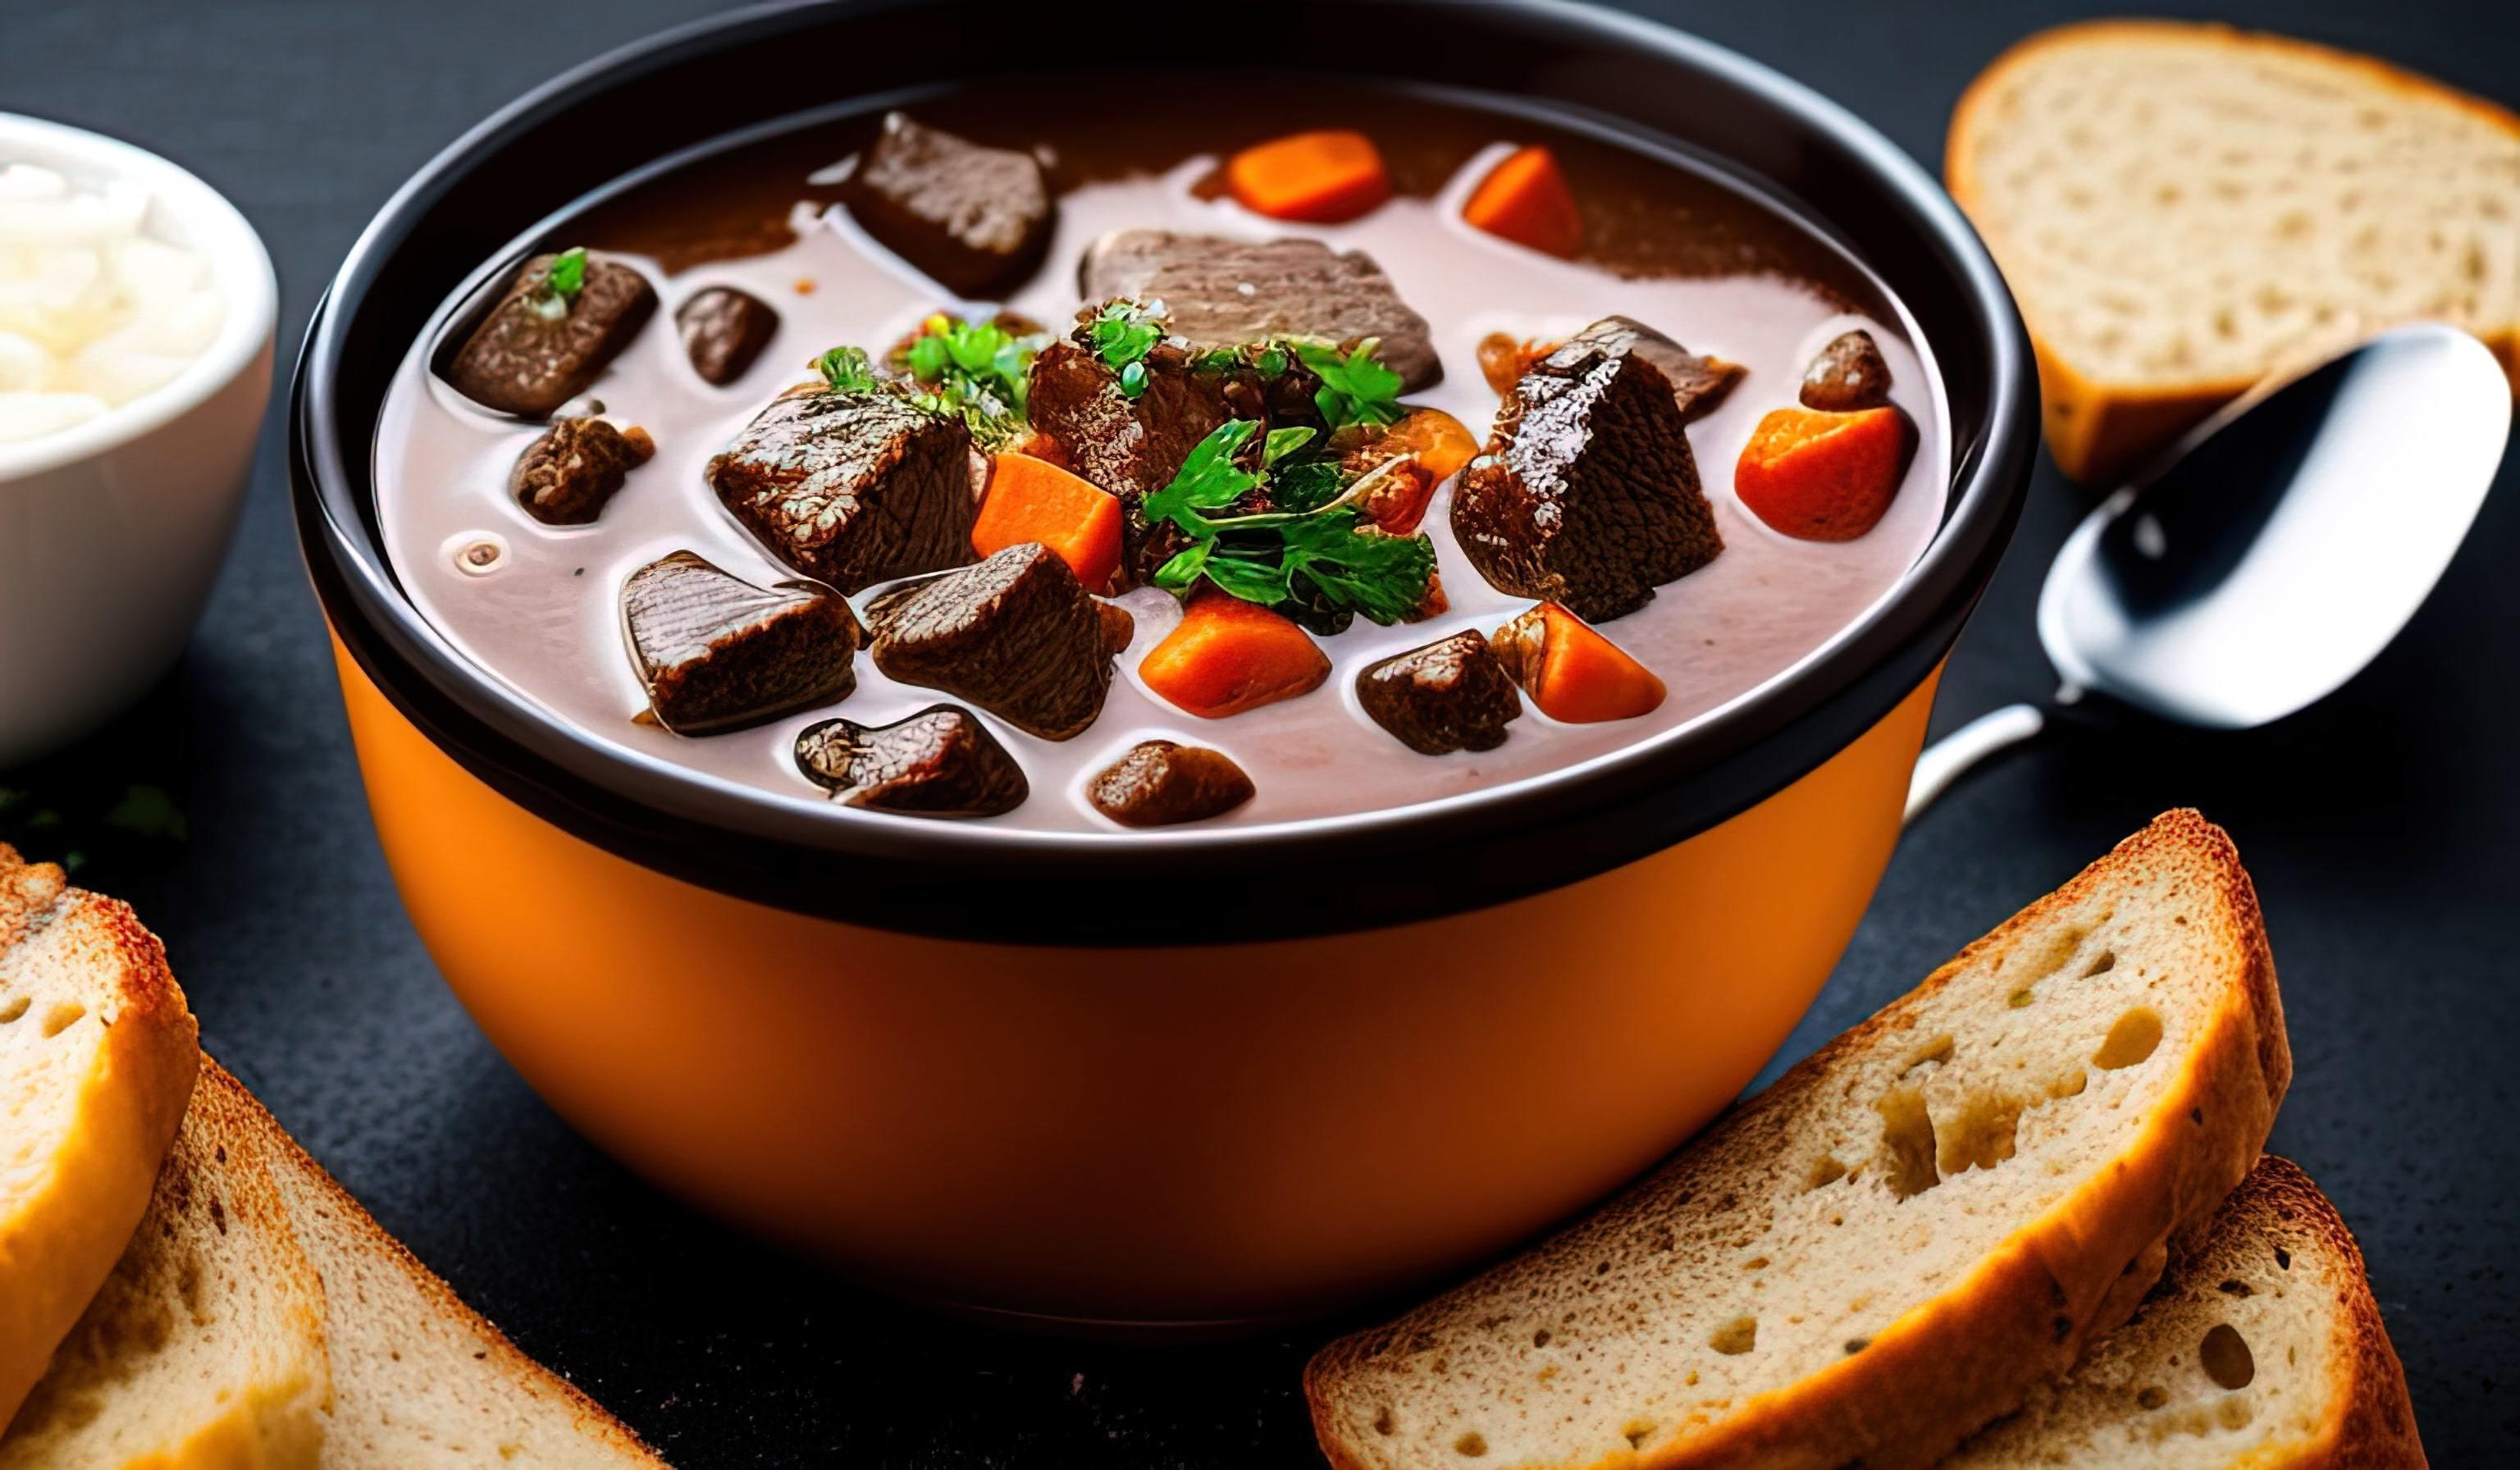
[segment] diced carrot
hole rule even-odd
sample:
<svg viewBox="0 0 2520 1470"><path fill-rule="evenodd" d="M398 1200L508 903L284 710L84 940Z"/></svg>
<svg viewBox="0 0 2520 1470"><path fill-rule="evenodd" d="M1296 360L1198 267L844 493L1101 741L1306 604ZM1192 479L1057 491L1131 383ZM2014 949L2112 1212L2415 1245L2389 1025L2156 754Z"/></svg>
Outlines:
<svg viewBox="0 0 2520 1470"><path fill-rule="evenodd" d="M1485 380L1500 397L1511 395L1520 379L1538 360L1555 350L1562 343L1533 339L1517 339L1504 333L1491 333L1482 338L1476 349L1476 355Z"/></svg>
<svg viewBox="0 0 2520 1470"><path fill-rule="evenodd" d="M1192 715L1216 720L1319 689L1330 672L1330 662L1301 627L1272 610L1213 590L1203 590L1187 602L1181 623L1151 649L1139 667L1148 689Z"/></svg>
<svg viewBox="0 0 2520 1470"><path fill-rule="evenodd" d="M1656 675L1570 611L1554 603L1542 603L1498 629L1489 641L1501 659L1545 716L1566 723L1596 723L1639 718L1661 706L1667 690Z"/></svg>
<svg viewBox="0 0 2520 1470"><path fill-rule="evenodd" d="M1913 425L1897 407L1883 407L1847 414L1793 408L1774 410L1760 422L1735 467L1734 489L1742 504L1773 529L1798 539L1843 543L1862 537L1879 521L1895 498L1916 441Z"/></svg>
<svg viewBox="0 0 2520 1470"><path fill-rule="evenodd" d="M1340 129L1295 134L1236 153L1226 167L1228 186L1241 205L1267 217L1296 222L1336 223L1358 218L1385 202L1392 191L1381 156L1372 142L1362 133Z"/></svg>
<svg viewBox="0 0 2520 1470"><path fill-rule="evenodd" d="M1583 248L1584 227L1575 198L1553 155L1545 146L1522 147L1495 166L1473 192L1463 210L1463 217L1475 227L1541 252L1571 259Z"/></svg>
<svg viewBox="0 0 2520 1470"><path fill-rule="evenodd" d="M988 491L970 535L975 553L985 557L1013 545L1039 542L1066 561L1089 591L1102 591L1117 572L1122 552L1122 507L1115 497L1057 465L1024 454L1003 453L993 456Z"/></svg>
<svg viewBox="0 0 2520 1470"><path fill-rule="evenodd" d="M1388 430L1388 437L1417 455L1419 463L1437 484L1451 477L1479 453L1479 443L1457 418L1436 408L1414 408Z"/></svg>

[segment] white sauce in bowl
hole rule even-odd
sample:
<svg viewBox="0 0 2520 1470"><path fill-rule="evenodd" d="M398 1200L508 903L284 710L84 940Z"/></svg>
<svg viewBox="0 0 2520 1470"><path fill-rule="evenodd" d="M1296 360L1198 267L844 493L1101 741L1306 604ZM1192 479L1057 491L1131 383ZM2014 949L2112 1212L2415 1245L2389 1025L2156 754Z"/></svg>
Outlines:
<svg viewBox="0 0 2520 1470"><path fill-rule="evenodd" d="M1137 741L1157 736L1223 749L1254 779L1256 798L1198 828L1267 824L1430 802L1534 778L1667 737L1778 679L1829 644L1893 591L1939 528L1950 471L1948 417L1940 385L1908 322L1854 318L1808 285L1776 276L1638 280L1530 252L1462 224L1459 204L1506 145L1473 157L1435 200L1396 199L1353 224L1287 226L1192 192L1215 160L1195 157L1164 175L1092 184L1065 194L1048 261L1004 306L1064 332L1078 306L1075 264L1090 243L1113 229L1150 227L1267 240L1299 233L1372 254L1432 329L1445 380L1408 399L1448 410L1483 438L1498 405L1474 358L1485 334L1552 337L1623 313L1750 372L1721 407L1689 427L1690 444L1727 551L1601 632L1659 674L1671 690L1662 708L1637 721L1558 725L1528 705L1496 751L1418 756L1364 717L1352 686L1367 664L1466 628L1490 631L1532 604L1490 588L1462 557L1449 531L1449 485L1425 516L1451 610L1427 622L1381 628L1365 621L1323 644L1334 673L1316 692L1218 722L1190 717L1144 689L1136 666L1179 616L1169 595L1142 589L1120 600L1138 620L1099 723L1069 742L1043 741L978 712L1030 777L1031 798L986 824L1139 839L1094 813L1082 796L1086 780ZM796 772L791 751L799 731L837 714L870 726L895 721L949 696L887 680L860 653L857 690L842 702L730 734L686 738L634 721L647 702L623 646L617 595L630 571L684 549L760 584L794 578L724 510L702 477L704 465L824 348L848 342L878 352L951 298L859 233L844 211L804 208L789 247L667 275L642 256L615 256L649 274L661 298L657 315L589 392L616 422L645 425L659 447L590 527L546 527L521 512L508 490L512 466L542 428L472 406L428 369L435 338L416 343L397 371L378 432L376 477L388 556L419 610L488 677L622 754L682 767L842 823L921 820L841 807ZM1732 465L1766 412L1794 405L1804 367L1828 339L1857 325L1870 330L1894 374L1894 399L1920 426L1920 446L1889 514L1865 538L1837 545L1792 540L1766 529L1733 498ZM776 306L783 322L761 360L735 385L712 388L694 373L671 322L678 303L718 284L740 287ZM487 539L502 548L486 574L476 545ZM1001 303L962 303L974 316Z"/></svg>

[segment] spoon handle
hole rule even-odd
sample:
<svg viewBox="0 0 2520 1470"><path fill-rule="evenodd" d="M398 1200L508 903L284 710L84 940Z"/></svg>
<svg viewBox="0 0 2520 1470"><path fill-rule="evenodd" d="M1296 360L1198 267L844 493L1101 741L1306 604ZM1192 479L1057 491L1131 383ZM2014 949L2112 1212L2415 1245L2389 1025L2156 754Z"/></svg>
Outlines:
<svg viewBox="0 0 2520 1470"><path fill-rule="evenodd" d="M1995 753L2035 736L2047 727L2048 717L2039 706L2024 703L2001 707L1948 734L1922 752L1914 766L1902 823L1911 824L1964 773Z"/></svg>

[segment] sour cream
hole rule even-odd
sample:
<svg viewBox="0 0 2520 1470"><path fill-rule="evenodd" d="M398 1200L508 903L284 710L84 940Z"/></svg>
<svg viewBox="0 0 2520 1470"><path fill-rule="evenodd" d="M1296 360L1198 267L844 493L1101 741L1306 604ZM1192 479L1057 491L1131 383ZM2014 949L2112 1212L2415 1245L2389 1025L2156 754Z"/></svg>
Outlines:
<svg viewBox="0 0 2520 1470"><path fill-rule="evenodd" d="M146 228L152 196L140 185L116 180L87 191L49 167L0 162L0 443L32 440L97 419L164 385L203 353L215 338L227 311L204 255L151 237Z"/></svg>

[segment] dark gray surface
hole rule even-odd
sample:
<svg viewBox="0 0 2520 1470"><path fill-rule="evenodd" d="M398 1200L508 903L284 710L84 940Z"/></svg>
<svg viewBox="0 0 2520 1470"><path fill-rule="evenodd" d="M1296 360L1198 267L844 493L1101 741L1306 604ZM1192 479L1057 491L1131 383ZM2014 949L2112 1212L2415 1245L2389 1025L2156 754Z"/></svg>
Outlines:
<svg viewBox="0 0 2520 1470"><path fill-rule="evenodd" d="M0 778L28 794L0 829L45 856L79 847L91 881L130 897L166 941L213 1049L391 1229L487 1314L686 1465L1304 1464L1311 1452L1293 1378L1313 1337L1153 1353L997 1337L862 1297L718 1228L626 1176L566 1131L506 1068L444 991L399 911L362 804L320 623L295 562L276 435L268 434L237 553L188 659L146 708L74 756ZM2520 541L2519 474L2507 468L2469 547L2416 622L2364 679L2313 712L2254 735L2207 736L2136 727L2058 739L1977 775L1907 838L1854 948L1786 1055L1852 1022L2165 806L2193 803L2232 829L2259 881L2281 973L2298 1072L2274 1140L2330 1191L2362 1240L2432 1455L2443 1465L2497 1463L2520 1430L2512 1351L2520 1305L2503 1245L2520 1206L2509 1053L2520 1023L2509 924L2520 874L2520 789L2510 760L2520 611L2499 563ZM97 126L170 154L233 196L266 235L281 273L285 350L362 223L407 173L483 113L552 71L706 6L696 3L112 4L0 0L0 106ZM1830 93L1931 162L1952 102L1974 69L2033 24L2092 6L1806 4L1633 6L1732 45ZM2507 2L2226 6L2219 15L2374 51L2507 102L2520 70L2520 36ZM1951 667L1937 727L2046 689L2029 614L2040 575L2082 502L2045 468L2014 552ZM97 819L131 780L174 788L191 826L184 843L135 837ZM61 827L25 829L39 807L64 812Z"/></svg>

